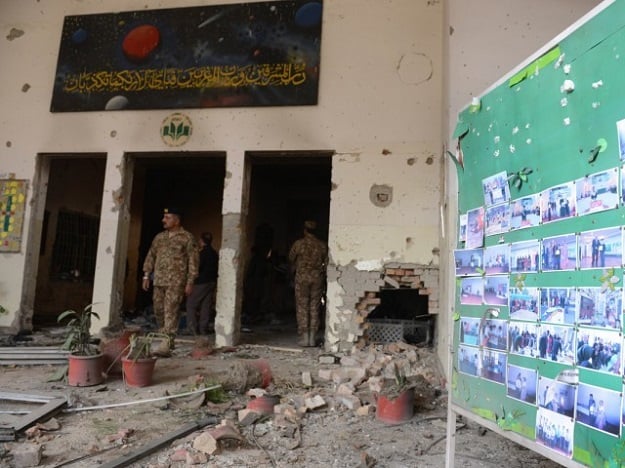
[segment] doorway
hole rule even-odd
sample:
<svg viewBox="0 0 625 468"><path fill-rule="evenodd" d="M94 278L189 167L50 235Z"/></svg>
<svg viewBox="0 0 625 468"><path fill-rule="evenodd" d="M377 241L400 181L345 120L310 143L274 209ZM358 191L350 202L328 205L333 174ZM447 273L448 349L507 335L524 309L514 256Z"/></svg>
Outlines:
<svg viewBox="0 0 625 468"><path fill-rule="evenodd" d="M293 281L288 262L288 253L293 243L302 236L304 220L316 220L318 227L317 234L324 243L328 241L332 161L332 152L320 152L251 152L246 154L246 168L247 194L244 194L245 232L241 257L245 266L243 290L242 331L253 330L255 337L259 338L257 330L267 329L271 332L277 332L280 337L288 336L293 339L296 335L295 307ZM321 310L322 327L325 313ZM244 335L243 340L251 340Z"/></svg>
<svg viewBox="0 0 625 468"><path fill-rule="evenodd" d="M33 241L39 236L38 252L33 249L30 253L30 268L36 265L36 281L33 289L25 287L25 294L34 289L32 324L36 327L55 325L58 314L67 309L81 310L92 301L101 207L105 173L106 159L105 154L78 154L74 155L38 155L38 179L34 189L39 197L39 205L32 210L41 214L40 224L35 222L38 217L33 215Z"/></svg>
<svg viewBox="0 0 625 468"><path fill-rule="evenodd" d="M126 163L131 179L127 243L125 265L121 265L123 272L123 289L122 310L126 317L150 314L151 295L141 289L142 266L154 236L162 230L163 208L176 206L183 211L182 221L183 227L197 238L203 232L211 232L213 236L213 246L218 252L221 244L222 226L221 212L223 197L225 170L225 152L186 152L182 153L134 153L126 155Z"/></svg>

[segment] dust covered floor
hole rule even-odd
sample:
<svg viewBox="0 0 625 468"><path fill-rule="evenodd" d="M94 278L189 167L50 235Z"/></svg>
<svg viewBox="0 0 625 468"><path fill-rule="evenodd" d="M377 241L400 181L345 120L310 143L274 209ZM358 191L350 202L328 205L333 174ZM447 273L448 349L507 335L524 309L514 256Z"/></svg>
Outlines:
<svg viewBox="0 0 625 468"><path fill-rule="evenodd" d="M144 446L190 423L214 415L215 422L230 421L216 431L213 424L171 442L127 466L172 468L189 466L222 467L445 467L446 395L441 386L445 380L437 373L437 359L431 349L419 349L402 345L361 351L362 361L353 361L356 355L344 357L343 364L318 348L297 349L294 336L267 328L241 337L248 343L229 350L218 350L201 357L192 337L180 336L173 357L157 360L153 385L142 388L128 388L120 375L110 375L104 384L92 387L74 388L60 382L47 382L59 366L5 366L1 368L0 387L2 391L28 394L63 395L69 399L68 410L128 402L135 404L85 411L60 411L49 424L36 426L13 442L0 443L0 467L18 467L15 456L32 447L41 447L40 467L95 467L141 450ZM411 366L426 377L414 416L407 423L388 426L375 418L375 397L367 380L347 373L341 377L341 369L357 367L359 362L375 362L370 354L408 357ZM484 431L475 423L458 420L455 467L554 467L558 465L489 431ZM135 403L142 400L183 393L214 383L232 381L233 364L264 358L269 365L273 379L266 392L279 396L278 414L240 421L251 398L246 393L215 391L209 393L210 398L224 401L215 403L207 400L204 393L148 403ZM59 344L57 337L48 335L47 339L36 338L31 344L42 345ZM0 422L10 423L17 415L1 412ZM310 371L312 386L304 385L301 375ZM0 400L0 408L7 408L6 402Z"/></svg>

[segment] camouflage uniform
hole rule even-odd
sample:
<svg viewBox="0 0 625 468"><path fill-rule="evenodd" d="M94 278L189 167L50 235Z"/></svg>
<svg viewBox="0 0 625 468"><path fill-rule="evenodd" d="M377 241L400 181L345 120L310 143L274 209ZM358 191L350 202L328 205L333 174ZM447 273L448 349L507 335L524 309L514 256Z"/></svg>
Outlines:
<svg viewBox="0 0 625 468"><path fill-rule="evenodd" d="M309 232L305 232L303 237L294 243L289 253L289 260L295 270L295 293L298 334L315 333L319 328L319 308L324 288L328 249L326 244Z"/></svg>
<svg viewBox="0 0 625 468"><path fill-rule="evenodd" d="M178 328L179 315L179 308L184 298L186 285L192 285L198 274L199 252L195 239L187 230L181 229L174 231L165 231L156 235L149 250L143 266L143 270L147 276L152 272L154 273L153 307L157 323L162 332L174 336Z"/></svg>

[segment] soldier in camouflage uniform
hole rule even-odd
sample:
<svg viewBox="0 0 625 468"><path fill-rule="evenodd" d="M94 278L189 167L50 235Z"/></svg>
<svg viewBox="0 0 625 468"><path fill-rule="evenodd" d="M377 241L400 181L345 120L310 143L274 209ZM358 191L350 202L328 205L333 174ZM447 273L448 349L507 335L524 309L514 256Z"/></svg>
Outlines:
<svg viewBox="0 0 625 468"><path fill-rule="evenodd" d="M162 222L165 230L154 237L143 266L144 273L142 287L146 292L150 286L150 274L153 274L153 305L155 315L160 331L170 336L169 344L165 343L156 351L163 356L168 356L173 348L174 338L178 328L179 318L179 309L184 297L190 295L195 280L198 274L199 252L194 236L182 227L180 210L170 208L164 210Z"/></svg>
<svg viewBox="0 0 625 468"><path fill-rule="evenodd" d="M295 272L295 289L296 311L299 338L298 345L303 346L316 346L316 334L319 328L319 309L325 285L326 268L328 253L328 246L315 236L316 222L307 220L304 224L304 237L294 243L289 253L289 260Z"/></svg>

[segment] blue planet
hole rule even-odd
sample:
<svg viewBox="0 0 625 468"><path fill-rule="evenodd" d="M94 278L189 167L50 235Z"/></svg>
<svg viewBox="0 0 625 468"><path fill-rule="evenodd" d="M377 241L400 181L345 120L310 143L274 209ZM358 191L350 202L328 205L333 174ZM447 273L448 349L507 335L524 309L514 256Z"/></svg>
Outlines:
<svg viewBox="0 0 625 468"><path fill-rule="evenodd" d="M300 27L305 28L316 26L320 23L322 15L322 7L321 3L317 2L309 2L300 7L297 11L295 15L295 24Z"/></svg>
<svg viewBox="0 0 625 468"><path fill-rule="evenodd" d="M82 28L80 28L73 32L73 33L71 37L74 44L82 44L87 40L88 36L88 34L86 30Z"/></svg>

